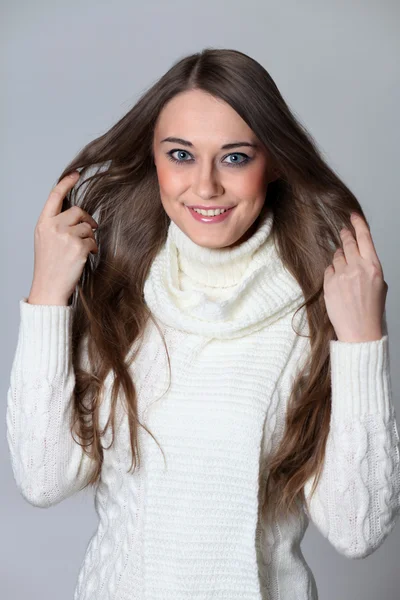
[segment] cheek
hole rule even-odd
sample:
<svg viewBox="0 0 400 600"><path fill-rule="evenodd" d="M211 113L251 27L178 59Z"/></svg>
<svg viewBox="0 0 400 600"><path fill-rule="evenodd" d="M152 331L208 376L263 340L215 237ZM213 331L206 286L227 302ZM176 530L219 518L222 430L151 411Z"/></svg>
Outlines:
<svg viewBox="0 0 400 600"><path fill-rule="evenodd" d="M160 188L167 194L173 194L175 190L181 187L182 183L182 177L175 172L173 172L169 166L164 164L157 166L157 175Z"/></svg>
<svg viewBox="0 0 400 600"><path fill-rule="evenodd" d="M240 178L238 178L237 184L241 195L244 197L252 197L260 195L265 193L266 189L266 177L265 168L260 168L259 167L249 170Z"/></svg>
<svg viewBox="0 0 400 600"><path fill-rule="evenodd" d="M167 167L162 167L164 166L157 165L156 172L157 170L157 175L160 186L163 187L167 185L169 180L168 169Z"/></svg>

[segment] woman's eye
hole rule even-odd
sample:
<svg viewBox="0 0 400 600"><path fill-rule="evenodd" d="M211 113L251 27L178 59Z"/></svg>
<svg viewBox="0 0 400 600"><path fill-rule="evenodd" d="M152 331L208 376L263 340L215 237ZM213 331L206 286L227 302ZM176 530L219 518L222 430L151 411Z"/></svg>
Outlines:
<svg viewBox="0 0 400 600"><path fill-rule="evenodd" d="M167 153L167 157L172 161L177 164L183 164L181 163L191 162L190 160L182 159L181 161L182 155L189 155L188 151L182 150L172 150ZM232 153L225 158L236 157L241 157L244 159L239 161L236 159L231 162L225 162L225 159L223 162L229 166L241 166L249 162L252 159L244 153ZM176 153L180 158L175 158L173 155Z"/></svg>
<svg viewBox="0 0 400 600"><path fill-rule="evenodd" d="M234 162L231 162L227 164L233 165L240 164L240 165L245 163L249 161L250 159L246 154L242 153L232 153L234 154L230 154L227 158L234 156L235 157L242 157L244 160L238 162L237 160L234 160Z"/></svg>
<svg viewBox="0 0 400 600"><path fill-rule="evenodd" d="M185 160L181 160L173 157L172 155L176 153L182 158L182 154L186 155L188 154L186 151L182 150L173 150L169 152L168 151L167 155L171 160L178 163L183 162L188 162Z"/></svg>

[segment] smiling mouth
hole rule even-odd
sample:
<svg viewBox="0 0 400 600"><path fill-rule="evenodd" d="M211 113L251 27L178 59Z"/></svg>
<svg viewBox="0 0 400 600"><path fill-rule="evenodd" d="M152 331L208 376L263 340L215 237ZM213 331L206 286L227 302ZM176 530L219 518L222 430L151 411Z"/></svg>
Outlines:
<svg viewBox="0 0 400 600"><path fill-rule="evenodd" d="M230 208L216 214L203 214L192 208L185 205L185 206L193 218L197 221L201 222L205 224L219 223L229 219L229 214L233 211L235 207ZM206 212L205 210L202 212Z"/></svg>
<svg viewBox="0 0 400 600"><path fill-rule="evenodd" d="M212 208L214 209L208 208L204 209L200 207L194 207L186 205L187 208L191 211L195 212L200 215L205 216L218 216L232 210L234 207ZM208 214L208 210L214 213L217 211L219 211L217 214Z"/></svg>
<svg viewBox="0 0 400 600"><path fill-rule="evenodd" d="M185 205L186 207L191 209L208 210L229 210L235 207L235 205L233 206L217 206L209 207L198 205Z"/></svg>

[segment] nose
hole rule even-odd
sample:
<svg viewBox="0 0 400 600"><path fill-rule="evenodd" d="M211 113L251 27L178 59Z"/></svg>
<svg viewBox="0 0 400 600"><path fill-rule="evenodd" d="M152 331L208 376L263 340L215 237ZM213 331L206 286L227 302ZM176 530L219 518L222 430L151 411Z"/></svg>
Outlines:
<svg viewBox="0 0 400 600"><path fill-rule="evenodd" d="M199 167L194 175L194 179L192 187L195 194L204 200L215 196L221 195L223 190L222 186L216 173L213 165L204 164Z"/></svg>

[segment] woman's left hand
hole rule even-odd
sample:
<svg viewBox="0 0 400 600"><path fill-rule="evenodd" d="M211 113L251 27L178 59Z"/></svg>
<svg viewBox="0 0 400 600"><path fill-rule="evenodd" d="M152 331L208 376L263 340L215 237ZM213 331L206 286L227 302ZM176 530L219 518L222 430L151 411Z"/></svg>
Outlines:
<svg viewBox="0 0 400 600"><path fill-rule="evenodd" d="M333 263L326 268L324 276L324 298L328 315L337 335L338 341L351 342L361 342L379 340L383 337L382 322L388 288L384 278L381 264L376 253L369 227L361 216L357 215L352 220L356 235L356 240L349 229L343 228L340 232L343 248L338 248L334 254Z"/></svg>

